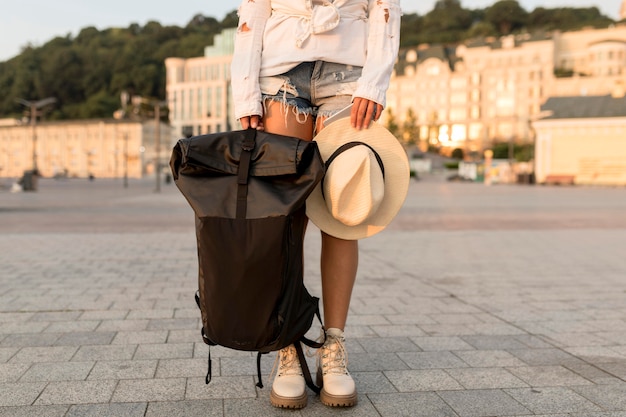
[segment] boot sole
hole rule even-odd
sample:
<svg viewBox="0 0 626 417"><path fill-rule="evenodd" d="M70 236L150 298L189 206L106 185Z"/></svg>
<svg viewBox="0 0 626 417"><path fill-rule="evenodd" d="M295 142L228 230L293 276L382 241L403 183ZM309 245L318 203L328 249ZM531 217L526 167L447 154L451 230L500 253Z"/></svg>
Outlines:
<svg viewBox="0 0 626 417"><path fill-rule="evenodd" d="M356 392L348 395L332 395L328 393L323 389L320 394L320 399L323 404L330 407L351 407L356 405L358 401L358 397Z"/></svg>
<svg viewBox="0 0 626 417"><path fill-rule="evenodd" d="M273 406L279 408L295 409L299 409L304 408L307 404L307 396L306 392L299 397L284 397L277 394L272 390L270 393L270 401Z"/></svg>

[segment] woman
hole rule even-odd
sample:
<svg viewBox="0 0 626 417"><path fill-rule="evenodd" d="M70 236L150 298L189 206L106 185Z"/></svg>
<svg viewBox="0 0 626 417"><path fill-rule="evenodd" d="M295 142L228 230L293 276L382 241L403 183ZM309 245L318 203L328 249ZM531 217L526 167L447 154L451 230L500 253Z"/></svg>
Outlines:
<svg viewBox="0 0 626 417"><path fill-rule="evenodd" d="M354 129L367 129L372 120L378 120L385 105L385 95L398 51L401 10L398 0L243 0L239 10L239 22L232 65L232 85L235 115L245 130L249 127L311 141L322 128L324 119L353 103L350 118ZM343 330L345 326L358 263L358 244L356 240L342 240L322 232L321 268L324 321L327 331L327 342L319 351L318 378L323 378L322 403L331 406L353 406L357 401L355 384L347 369ZM294 347L290 346L279 352L279 365L270 396L273 406L287 408L303 408L307 402L305 383Z"/></svg>

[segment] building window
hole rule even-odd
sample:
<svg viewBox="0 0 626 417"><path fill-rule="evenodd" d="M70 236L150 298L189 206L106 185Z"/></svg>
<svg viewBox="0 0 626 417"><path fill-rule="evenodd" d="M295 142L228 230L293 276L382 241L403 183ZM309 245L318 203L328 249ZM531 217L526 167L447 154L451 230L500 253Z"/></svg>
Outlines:
<svg viewBox="0 0 626 417"><path fill-rule="evenodd" d="M216 117L221 117L222 115L222 107L221 103L223 103L224 102L223 97L223 91L222 87L216 87L216 99L219 104L216 107Z"/></svg>
<svg viewBox="0 0 626 417"><path fill-rule="evenodd" d="M208 117L212 117L213 115L213 92L211 87L206 88L206 106L207 112L206 116Z"/></svg>

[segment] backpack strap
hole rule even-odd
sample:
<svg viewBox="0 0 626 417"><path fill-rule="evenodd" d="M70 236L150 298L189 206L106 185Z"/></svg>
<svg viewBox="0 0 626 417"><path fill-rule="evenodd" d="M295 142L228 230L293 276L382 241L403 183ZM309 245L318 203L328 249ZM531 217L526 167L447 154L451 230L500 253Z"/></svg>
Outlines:
<svg viewBox="0 0 626 417"><path fill-rule="evenodd" d="M240 156L238 172L238 180L236 218L241 219L246 219L247 204L248 180L252 152L255 146L256 133L256 129L248 128L245 132L245 137L241 146L242 150Z"/></svg>
<svg viewBox="0 0 626 417"><path fill-rule="evenodd" d="M320 394L321 388L314 384L302 347L302 344L299 342L295 342L294 346L296 350L304 378L307 386L313 391L317 394Z"/></svg>

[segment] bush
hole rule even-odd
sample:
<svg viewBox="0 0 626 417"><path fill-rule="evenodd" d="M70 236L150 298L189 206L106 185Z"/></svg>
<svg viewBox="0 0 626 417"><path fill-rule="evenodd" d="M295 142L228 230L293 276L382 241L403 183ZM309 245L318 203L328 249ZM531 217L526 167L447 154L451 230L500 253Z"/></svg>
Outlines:
<svg viewBox="0 0 626 417"><path fill-rule="evenodd" d="M464 158L464 150L460 148L456 148L452 151L451 156L453 158L459 160L463 160Z"/></svg>

